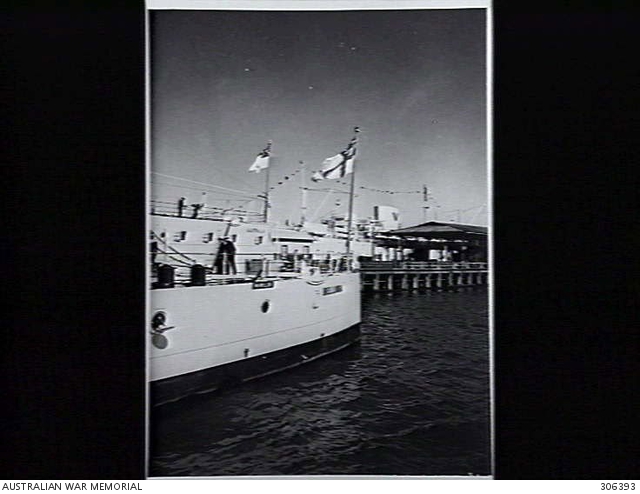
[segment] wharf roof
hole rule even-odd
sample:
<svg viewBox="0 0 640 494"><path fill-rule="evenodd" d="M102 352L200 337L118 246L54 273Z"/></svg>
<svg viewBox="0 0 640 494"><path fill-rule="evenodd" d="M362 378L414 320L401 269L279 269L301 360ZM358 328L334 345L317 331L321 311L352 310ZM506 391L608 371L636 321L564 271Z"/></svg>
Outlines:
<svg viewBox="0 0 640 494"><path fill-rule="evenodd" d="M455 223L449 223L433 221L387 232L388 235L403 237L418 237L441 238L453 238L486 237L488 232L487 227L483 226L459 224Z"/></svg>

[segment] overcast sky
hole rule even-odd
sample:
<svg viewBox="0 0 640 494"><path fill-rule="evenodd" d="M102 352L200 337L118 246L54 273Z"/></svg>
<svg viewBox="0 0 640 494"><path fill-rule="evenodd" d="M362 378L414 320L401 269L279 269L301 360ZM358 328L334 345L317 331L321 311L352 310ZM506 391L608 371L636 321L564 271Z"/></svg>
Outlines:
<svg viewBox="0 0 640 494"><path fill-rule="evenodd" d="M328 180L313 185L310 171L319 169L323 160L343 150L351 139L353 126L360 126L356 179L356 216L369 217L375 204L399 207L404 227L423 222L422 184L426 184L432 196L427 219L451 220L460 217L461 221L486 225L487 185L486 92L486 13L484 9L446 10L311 12L155 11L151 12L152 172L152 196L172 201L183 195L195 203L207 189L209 205L239 205L244 201L224 202L235 198L187 181L188 189L177 189L169 185L180 183L166 175L258 194L264 190L264 175L246 171L269 139L273 141L270 178L273 220L299 219L300 159L306 163L306 184L314 188L329 187L348 190L347 185ZM320 216L336 208L336 198L340 197L340 212L346 211L347 195L310 192L308 216ZM246 207L260 211L261 204L244 200Z"/></svg>

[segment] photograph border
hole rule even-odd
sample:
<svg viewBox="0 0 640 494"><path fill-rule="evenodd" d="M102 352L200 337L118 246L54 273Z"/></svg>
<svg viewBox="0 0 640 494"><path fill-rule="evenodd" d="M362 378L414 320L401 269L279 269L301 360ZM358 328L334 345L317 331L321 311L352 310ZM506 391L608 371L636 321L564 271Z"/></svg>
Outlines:
<svg viewBox="0 0 640 494"><path fill-rule="evenodd" d="M485 9L485 34L486 126L487 217L488 227L488 301L489 375L489 391L490 462L491 474L487 476L477 476L478 479L494 479L496 466L495 437L494 315L494 291L493 180L493 6L490 0L294 0L147 0L145 12L145 41L146 154L145 170L146 174L146 222L145 239L150 228L151 172L151 80L150 35L150 12L175 10L188 11L206 10L247 11L255 12L266 11L373 11ZM412 478L416 479L443 478L469 478L464 475L453 476L423 475L400 476L392 475L361 476L357 475L343 476L322 475L323 478L364 478L389 479ZM147 428L145 434L146 439L145 474L148 478L160 479L165 477L148 477L150 460L149 415L150 406L148 403L146 414ZM151 292L147 289L146 294L146 328L150 323L150 304ZM209 479L236 478L224 476L202 477L197 476L188 478ZM151 279L150 267L145 261L148 287ZM146 345L147 365L147 376L149 372L149 341ZM300 479L313 479L315 476L295 475ZM269 476L270 479L288 478L292 476ZM237 478L261 479L260 475ZM147 401L149 396L149 382L147 381Z"/></svg>

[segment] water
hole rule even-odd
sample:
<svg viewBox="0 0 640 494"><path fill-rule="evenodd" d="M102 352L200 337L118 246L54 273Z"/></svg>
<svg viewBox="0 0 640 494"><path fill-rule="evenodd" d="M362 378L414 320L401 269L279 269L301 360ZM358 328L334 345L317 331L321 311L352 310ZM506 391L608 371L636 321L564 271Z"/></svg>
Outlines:
<svg viewBox="0 0 640 494"><path fill-rule="evenodd" d="M452 292L373 294L363 296L362 342L343 351L300 367L222 392L197 397L154 409L151 420L150 476L285 475L490 475L490 432L488 304L486 287L475 287Z"/></svg>

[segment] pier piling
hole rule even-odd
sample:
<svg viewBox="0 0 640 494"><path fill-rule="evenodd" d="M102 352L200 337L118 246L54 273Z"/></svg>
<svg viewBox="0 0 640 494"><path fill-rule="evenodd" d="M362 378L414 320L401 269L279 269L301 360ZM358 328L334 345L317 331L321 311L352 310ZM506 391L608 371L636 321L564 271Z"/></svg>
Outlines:
<svg viewBox="0 0 640 494"><path fill-rule="evenodd" d="M396 291L417 291L423 289L429 290L434 289L450 289L454 290L460 287L482 286L488 284L488 268L487 263L479 262L460 262L454 263L430 262L392 261L373 261L361 263L360 273L362 290L385 291L389 292Z"/></svg>

